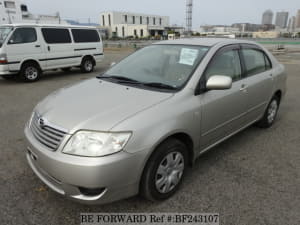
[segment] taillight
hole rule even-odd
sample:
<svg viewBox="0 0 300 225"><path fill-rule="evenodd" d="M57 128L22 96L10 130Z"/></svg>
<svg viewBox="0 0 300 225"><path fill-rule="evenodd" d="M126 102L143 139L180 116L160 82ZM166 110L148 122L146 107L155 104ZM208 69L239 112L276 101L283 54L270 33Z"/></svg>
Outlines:
<svg viewBox="0 0 300 225"><path fill-rule="evenodd" d="M0 54L0 64L7 64L8 63L7 59L7 55L5 54Z"/></svg>

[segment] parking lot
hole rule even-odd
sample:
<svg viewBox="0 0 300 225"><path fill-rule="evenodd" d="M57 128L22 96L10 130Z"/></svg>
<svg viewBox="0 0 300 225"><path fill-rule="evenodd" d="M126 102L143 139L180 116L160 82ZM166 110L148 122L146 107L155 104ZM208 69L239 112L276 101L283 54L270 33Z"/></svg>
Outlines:
<svg viewBox="0 0 300 225"><path fill-rule="evenodd" d="M98 65L92 74L82 74L79 70L75 69L67 73L59 71L49 72L37 83L24 83L0 79L0 224L6 225L13 224L21 225L42 224L52 225L56 224L63 225L79 224L79 214L84 212L203 212L220 213L221 224L232 225L256 224L275 225L279 224L296 225L300 224L300 58L300 53L289 53L277 55L280 61L285 64L288 74L288 93L281 106L277 121L273 127L267 130L251 127L216 147L198 159L194 167L190 169L181 189L173 198L161 203L151 203L139 197L136 197L102 206L86 206L67 200L47 188L34 174L28 165L25 156L26 147L23 132L23 128L35 105L51 92L65 86L73 84L82 80L91 78L104 71L113 61L117 61L131 53L133 49L120 49L106 49L104 62Z"/></svg>

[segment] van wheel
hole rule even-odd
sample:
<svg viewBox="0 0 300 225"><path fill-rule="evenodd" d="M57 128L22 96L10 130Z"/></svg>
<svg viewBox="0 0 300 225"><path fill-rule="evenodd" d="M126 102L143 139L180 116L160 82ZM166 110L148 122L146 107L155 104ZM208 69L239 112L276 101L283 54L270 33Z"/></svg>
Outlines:
<svg viewBox="0 0 300 225"><path fill-rule="evenodd" d="M156 150L150 158L144 170L141 182L140 190L140 194L149 200L153 201L157 201L164 200L172 196L178 189L181 183L184 176L188 159L187 148L182 142L176 139L172 138L162 143Z"/></svg>
<svg viewBox="0 0 300 225"><path fill-rule="evenodd" d="M274 96L270 102L264 114L263 118L259 121L257 122L257 126L263 128L268 128L272 126L276 118L278 112L280 101L279 97L278 96Z"/></svg>
<svg viewBox="0 0 300 225"><path fill-rule="evenodd" d="M62 68L61 70L65 72L70 72L71 68L72 67L68 67L66 68Z"/></svg>
<svg viewBox="0 0 300 225"><path fill-rule="evenodd" d="M22 67L19 76L23 81L30 82L34 82L40 79L41 73L41 71L39 67L36 63L25 63Z"/></svg>
<svg viewBox="0 0 300 225"><path fill-rule="evenodd" d="M93 59L90 57L85 57L82 61L81 67L81 71L85 73L88 73L93 71L94 69L95 64Z"/></svg>

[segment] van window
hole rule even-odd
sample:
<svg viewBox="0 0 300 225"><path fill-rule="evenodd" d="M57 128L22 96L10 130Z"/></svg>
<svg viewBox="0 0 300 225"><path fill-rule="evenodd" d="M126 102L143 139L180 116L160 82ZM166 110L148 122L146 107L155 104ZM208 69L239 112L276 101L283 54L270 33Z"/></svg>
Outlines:
<svg viewBox="0 0 300 225"><path fill-rule="evenodd" d="M42 33L44 38L46 42L46 43L51 44L56 44L71 43L71 37L68 29L54 28L42 28Z"/></svg>
<svg viewBox="0 0 300 225"><path fill-rule="evenodd" d="M247 76L251 76L256 74L261 73L271 68L271 64L269 60L265 54L262 51L254 49L242 49L242 53L245 61L246 70L247 72Z"/></svg>
<svg viewBox="0 0 300 225"><path fill-rule="evenodd" d="M14 1L4 1L5 8L9 8L14 9L16 8L15 3Z"/></svg>
<svg viewBox="0 0 300 225"><path fill-rule="evenodd" d="M31 43L37 41L37 37L36 30L33 28L17 28L12 35L8 43L9 44L16 44Z"/></svg>
<svg viewBox="0 0 300 225"><path fill-rule="evenodd" d="M74 40L75 43L79 43L94 42L99 42L100 40L98 32L96 30L80 29L72 29L72 33Z"/></svg>

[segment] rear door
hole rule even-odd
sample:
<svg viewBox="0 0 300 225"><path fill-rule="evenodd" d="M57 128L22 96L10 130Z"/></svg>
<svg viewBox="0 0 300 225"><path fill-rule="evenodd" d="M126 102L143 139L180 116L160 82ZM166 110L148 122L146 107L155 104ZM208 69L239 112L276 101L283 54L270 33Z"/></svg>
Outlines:
<svg viewBox="0 0 300 225"><path fill-rule="evenodd" d="M38 61L40 59L45 57L45 53L43 49L40 37L40 33L38 31L35 27L19 27L14 30L7 43L6 49L7 53L7 57L9 64L9 71L18 71L20 68L22 62L26 60L31 59ZM41 67L44 68L45 66L45 62L39 62Z"/></svg>
<svg viewBox="0 0 300 225"><path fill-rule="evenodd" d="M97 30L93 29L73 28L71 31L73 37L74 43L74 50L75 54L84 55L82 56L89 55L93 56L96 60L97 61L102 59L103 57L103 48L100 36ZM81 62L81 58L76 58L78 66Z"/></svg>
<svg viewBox="0 0 300 225"><path fill-rule="evenodd" d="M244 90L245 82L242 78L242 68L239 53L240 45L233 45L220 49L212 59L203 75L206 82L211 76L218 75L222 75L231 77L233 81L232 88L227 90L210 90L200 95L201 109L202 114L201 119L201 131L200 144L202 150L212 145L246 125L245 118L247 110L247 94Z"/></svg>
<svg viewBox="0 0 300 225"><path fill-rule="evenodd" d="M246 87L247 95L247 104L248 110L247 121L252 122L258 119L262 116L269 102L272 95L273 89L273 80L272 65L270 60L263 50L258 47L254 45L242 45L241 54L243 61L245 72L244 78L247 85Z"/></svg>
<svg viewBox="0 0 300 225"><path fill-rule="evenodd" d="M46 58L42 60L47 62L47 69L60 68L74 66L75 66L78 60L78 58L81 58L81 55L75 55L74 53L74 49L70 32L68 28L41 28L42 34L46 43Z"/></svg>

